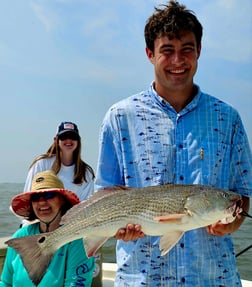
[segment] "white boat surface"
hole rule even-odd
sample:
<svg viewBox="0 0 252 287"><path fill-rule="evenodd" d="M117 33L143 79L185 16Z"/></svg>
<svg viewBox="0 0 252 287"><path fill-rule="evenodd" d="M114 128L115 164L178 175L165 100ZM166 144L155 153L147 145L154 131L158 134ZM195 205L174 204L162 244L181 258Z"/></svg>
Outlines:
<svg viewBox="0 0 252 287"><path fill-rule="evenodd" d="M116 263L104 263L102 264L103 280L103 287L113 287L114 285L114 280L117 267ZM242 287L252 287L252 281L244 280L242 280Z"/></svg>

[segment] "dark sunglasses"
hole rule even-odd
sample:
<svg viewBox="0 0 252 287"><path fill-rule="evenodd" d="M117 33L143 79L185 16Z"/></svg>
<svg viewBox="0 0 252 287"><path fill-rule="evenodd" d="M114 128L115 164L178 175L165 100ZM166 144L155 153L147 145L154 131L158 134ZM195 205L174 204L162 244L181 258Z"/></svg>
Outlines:
<svg viewBox="0 0 252 287"><path fill-rule="evenodd" d="M80 138L79 137L77 134L73 133L65 133L63 134L58 136L59 140L63 141L68 139L76 141Z"/></svg>
<svg viewBox="0 0 252 287"><path fill-rule="evenodd" d="M30 200L33 202L37 202L39 201L42 196L43 198L43 199L47 200L52 199L56 196L56 192L42 192L44 193L40 192L42 193L35 193L31 195Z"/></svg>

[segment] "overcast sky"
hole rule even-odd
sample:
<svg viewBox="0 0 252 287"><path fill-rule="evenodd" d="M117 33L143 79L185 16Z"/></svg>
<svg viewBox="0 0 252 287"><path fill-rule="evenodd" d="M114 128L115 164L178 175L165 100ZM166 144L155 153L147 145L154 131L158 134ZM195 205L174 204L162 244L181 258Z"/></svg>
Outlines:
<svg viewBox="0 0 252 287"><path fill-rule="evenodd" d="M147 89L153 79L153 66L149 63L145 54L145 46L143 32L146 19L153 13L153 7L167 1L133 0L101 0L97 1L75 0L1 0L0 5L0 84L1 106L0 119L1 123L0 182L24 182L30 164L36 156L45 152L51 144L58 124L62 121L75 121L79 127L83 145L83 159L96 169L98 150L98 136L101 122L106 111L115 102L143 90ZM246 128L250 142L252 143L252 16L252 0L213 0L209 1L195 0L180 1L196 13L204 28L202 48L198 71L195 81L203 91L211 94L233 105L239 112Z"/></svg>

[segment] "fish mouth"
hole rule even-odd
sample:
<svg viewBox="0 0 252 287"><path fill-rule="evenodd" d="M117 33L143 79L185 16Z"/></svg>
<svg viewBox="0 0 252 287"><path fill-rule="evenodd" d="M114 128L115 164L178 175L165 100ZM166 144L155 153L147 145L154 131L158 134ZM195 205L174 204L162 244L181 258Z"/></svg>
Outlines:
<svg viewBox="0 0 252 287"><path fill-rule="evenodd" d="M242 214L243 210L242 209L242 205L243 203L241 199L235 200L236 199L232 200L233 204L229 206L226 210L226 211L229 215L221 220L221 221L223 224L227 224L233 222L238 214Z"/></svg>
<svg viewBox="0 0 252 287"><path fill-rule="evenodd" d="M233 209L232 216L235 217L243 211L242 208L243 202L241 198L240 200L238 200L235 202L234 203L230 208Z"/></svg>

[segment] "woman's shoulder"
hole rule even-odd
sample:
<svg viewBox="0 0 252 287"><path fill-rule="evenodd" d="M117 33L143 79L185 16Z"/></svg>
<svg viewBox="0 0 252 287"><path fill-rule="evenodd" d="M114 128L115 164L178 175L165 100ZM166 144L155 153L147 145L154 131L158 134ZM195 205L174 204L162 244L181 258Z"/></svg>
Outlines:
<svg viewBox="0 0 252 287"><path fill-rule="evenodd" d="M15 238L26 236L37 234L39 233L39 224L37 221L36 223L28 224L20 228L14 233L12 237Z"/></svg>
<svg viewBox="0 0 252 287"><path fill-rule="evenodd" d="M51 167L51 166L55 159L55 156L51 156L53 157L47 157L38 159L36 163L38 165L46 165Z"/></svg>
<svg viewBox="0 0 252 287"><path fill-rule="evenodd" d="M50 169L51 169L52 166L54 161L55 161L55 156L51 157L45 157L38 156L34 161L31 166L30 169L31 172L35 173Z"/></svg>

